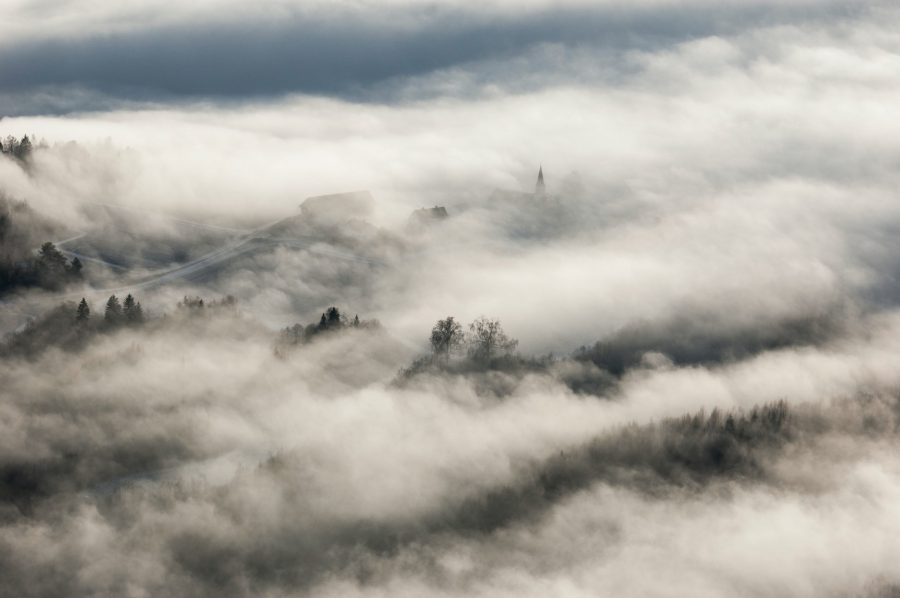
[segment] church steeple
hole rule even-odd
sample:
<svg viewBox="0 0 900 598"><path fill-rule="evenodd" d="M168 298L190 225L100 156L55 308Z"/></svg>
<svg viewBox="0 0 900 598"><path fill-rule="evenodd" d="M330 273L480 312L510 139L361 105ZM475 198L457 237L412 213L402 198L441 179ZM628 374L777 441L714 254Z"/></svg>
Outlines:
<svg viewBox="0 0 900 598"><path fill-rule="evenodd" d="M540 196L545 194L545 186L542 168L541 164L538 175L537 181L535 187L535 194Z"/></svg>

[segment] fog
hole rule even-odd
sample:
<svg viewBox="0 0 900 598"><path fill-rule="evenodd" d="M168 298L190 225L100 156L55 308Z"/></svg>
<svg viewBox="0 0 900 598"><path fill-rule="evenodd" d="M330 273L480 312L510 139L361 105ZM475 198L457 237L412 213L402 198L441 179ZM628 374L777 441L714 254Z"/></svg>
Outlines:
<svg viewBox="0 0 900 598"><path fill-rule="evenodd" d="M177 8L155 2L86 4L16 1L0 9L8 28L0 55L0 371L0 594L21 596L677 596L892 596L900 592L900 439L899 130L894 108L900 100L900 12L888 2L486 2L477 7L451 2L247 3L218 0Z"/></svg>

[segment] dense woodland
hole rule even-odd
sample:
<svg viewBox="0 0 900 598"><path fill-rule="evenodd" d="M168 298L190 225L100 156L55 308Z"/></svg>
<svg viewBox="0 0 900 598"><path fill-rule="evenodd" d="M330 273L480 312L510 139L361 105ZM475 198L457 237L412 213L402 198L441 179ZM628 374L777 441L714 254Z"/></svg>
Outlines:
<svg viewBox="0 0 900 598"><path fill-rule="evenodd" d="M0 296L19 288L37 287L53 291L60 290L73 283L81 282L83 275L83 263L76 257L68 258L47 238L61 235L65 228L34 211L25 202L12 200L0 193Z"/></svg>
<svg viewBox="0 0 900 598"><path fill-rule="evenodd" d="M36 255L20 260L8 260L0 261L0 295L18 288L39 287L47 290L58 291L73 283L81 282L83 278L83 265L77 256L70 260L51 242L45 242L40 248Z"/></svg>

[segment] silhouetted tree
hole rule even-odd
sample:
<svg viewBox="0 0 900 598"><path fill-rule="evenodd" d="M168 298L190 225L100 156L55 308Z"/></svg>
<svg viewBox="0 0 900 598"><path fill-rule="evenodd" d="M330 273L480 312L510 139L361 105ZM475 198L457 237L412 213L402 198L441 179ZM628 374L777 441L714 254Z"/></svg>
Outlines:
<svg viewBox="0 0 900 598"><path fill-rule="evenodd" d="M27 160L30 156L32 152L33 148L32 143L26 134L15 148L13 153L18 159L23 160Z"/></svg>
<svg viewBox="0 0 900 598"><path fill-rule="evenodd" d="M104 316L105 322L110 325L117 325L121 323L123 318L122 306L118 298L114 295L109 297L107 302Z"/></svg>
<svg viewBox="0 0 900 598"><path fill-rule="evenodd" d="M177 305L177 309L197 310L203 310L205 306L204 300L198 296L193 297L189 296L184 296L183 300L178 303Z"/></svg>
<svg viewBox="0 0 900 598"><path fill-rule="evenodd" d="M308 343L312 341L317 337L323 337L352 328L360 330L375 331L382 327L377 319L361 320L357 314L349 324L336 307L329 307L320 317L318 324L310 324L304 327L300 322L282 330L275 344L274 353L279 357L285 357L290 347Z"/></svg>
<svg viewBox="0 0 900 598"><path fill-rule="evenodd" d="M45 242L41 247L39 251L39 259L42 266L60 273L66 270L67 261L65 257L56 247L52 242Z"/></svg>
<svg viewBox="0 0 900 598"><path fill-rule="evenodd" d="M341 324L341 316L337 307L331 307L326 310L325 316L326 314L327 324L329 328L339 327Z"/></svg>
<svg viewBox="0 0 900 598"><path fill-rule="evenodd" d="M84 297L78 305L76 315L76 321L80 323L87 322L90 316L90 309Z"/></svg>
<svg viewBox="0 0 900 598"><path fill-rule="evenodd" d="M69 275L73 278L81 278L82 274L83 266L79 258L75 257L71 262L67 268Z"/></svg>
<svg viewBox="0 0 900 598"><path fill-rule="evenodd" d="M69 273L67 260L63 254L58 250L52 242L45 242L41 247L38 253L38 258L34 265L38 281L41 286L51 289L57 289L64 285L68 278Z"/></svg>
<svg viewBox="0 0 900 598"><path fill-rule="evenodd" d="M438 320L431 332L430 342L434 361L446 361L452 353L458 350L463 344L464 336L462 327L452 316L448 316L446 319Z"/></svg>
<svg viewBox="0 0 900 598"><path fill-rule="evenodd" d="M135 301L134 297L129 293L123 303L123 310L124 320L129 324L140 324L143 320L143 315L140 303Z"/></svg>
<svg viewBox="0 0 900 598"><path fill-rule="evenodd" d="M514 350L518 343L516 339L511 339L505 334L499 321L480 317L469 325L468 350L470 358L476 361L489 364L493 358L500 354L509 354Z"/></svg>
<svg viewBox="0 0 900 598"><path fill-rule="evenodd" d="M4 147L4 152L11 155L15 155L18 145L18 140L14 137L12 135L8 135L3 145Z"/></svg>
<svg viewBox="0 0 900 598"><path fill-rule="evenodd" d="M331 306L321 316L317 329L319 332L327 330L336 330L340 328L344 325L340 312L337 307Z"/></svg>

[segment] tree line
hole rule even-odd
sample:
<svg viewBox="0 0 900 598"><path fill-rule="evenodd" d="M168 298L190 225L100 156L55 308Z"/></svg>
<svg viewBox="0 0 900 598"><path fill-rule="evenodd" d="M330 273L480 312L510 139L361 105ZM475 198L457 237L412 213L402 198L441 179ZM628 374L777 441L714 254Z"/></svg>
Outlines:
<svg viewBox="0 0 900 598"><path fill-rule="evenodd" d="M336 307L332 306L322 313L318 323L305 325L297 323L282 330L276 343L275 350L276 355L283 356L288 348L308 343L321 335L337 333L343 330L358 329L372 330L380 328L380 324L376 319L362 320L356 315L350 319Z"/></svg>
<svg viewBox="0 0 900 598"><path fill-rule="evenodd" d="M70 301L64 302L41 317L31 321L20 331L9 335L0 347L0 356L20 356L31 357L52 346L67 350L78 350L84 347L92 337L104 332L111 332L126 327L135 328L145 324L145 315L141 304L132 294L128 294L122 302L116 295L110 296L106 302L102 317L95 317L86 298L77 303Z"/></svg>
<svg viewBox="0 0 900 598"><path fill-rule="evenodd" d="M220 299L207 302L202 297L196 296L184 296L182 300L176 306L179 313L184 313L193 316L201 316L208 315L216 311L235 311L237 308L237 300L233 295L228 295Z"/></svg>
<svg viewBox="0 0 900 598"><path fill-rule="evenodd" d="M632 424L600 435L588 442L559 452L543 462L529 466L528 475L515 476L514 481L463 502L445 518L454 530L475 530L489 534L516 521L531 520L559 504L560 500L599 483L614 487L623 487L650 497L677 489L695 491L702 486L732 480L776 481L779 477L771 465L801 432L821 434L826 425L821 418L801 414L802 419L796 417L783 400L754 407L749 413L741 411L723 412L716 410L707 416L704 412L642 425Z"/></svg>
<svg viewBox="0 0 900 598"><path fill-rule="evenodd" d="M136 325L144 322L144 316L141 304L130 293L126 296L123 303L115 294L109 297L105 305L103 321L107 327L115 327L123 325ZM75 322L82 325L91 320L91 310L86 298L82 298L76 309Z"/></svg>
<svg viewBox="0 0 900 598"><path fill-rule="evenodd" d="M21 140L16 139L13 135L8 135L5 140L0 141L0 154L7 155L24 162L30 157L34 149L34 144L28 135L24 135Z"/></svg>

